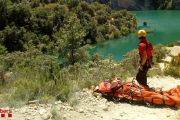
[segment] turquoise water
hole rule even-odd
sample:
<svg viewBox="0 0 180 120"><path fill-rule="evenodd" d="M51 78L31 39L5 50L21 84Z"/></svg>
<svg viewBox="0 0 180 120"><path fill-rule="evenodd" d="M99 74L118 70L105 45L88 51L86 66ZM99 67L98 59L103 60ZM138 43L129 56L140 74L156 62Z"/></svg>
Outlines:
<svg viewBox="0 0 180 120"><path fill-rule="evenodd" d="M92 50L89 51L91 55L92 54L96 52L102 53L104 56L105 58L108 54L112 54L113 56L113 60L117 62L122 60L124 58L123 55L124 55L128 52L134 49L137 49L138 47L139 40L137 36L137 32L139 29L152 30L153 30L153 33L151 33L147 34L147 40L151 41L153 45L157 45L159 43L166 45L171 42L175 42L179 40L180 40L180 11L177 10L173 11L157 11L154 10L150 11L130 11L135 14L136 14L138 25L138 30L134 33L132 33L127 36L123 36L115 39L107 40L105 45L103 47L96 44L92 45L94 46L97 47ZM143 26L143 22L145 21L147 22L147 26Z"/></svg>

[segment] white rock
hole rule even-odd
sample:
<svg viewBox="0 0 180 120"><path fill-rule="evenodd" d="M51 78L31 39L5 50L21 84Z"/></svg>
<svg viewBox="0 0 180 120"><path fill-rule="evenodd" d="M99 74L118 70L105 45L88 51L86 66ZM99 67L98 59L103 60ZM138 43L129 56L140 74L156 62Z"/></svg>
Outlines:
<svg viewBox="0 0 180 120"><path fill-rule="evenodd" d="M63 116L63 119L66 119L67 117L67 115L65 113Z"/></svg>
<svg viewBox="0 0 180 120"><path fill-rule="evenodd" d="M22 114L28 113L26 112L28 111L24 108L20 110Z"/></svg>
<svg viewBox="0 0 180 120"><path fill-rule="evenodd" d="M44 107L46 105L42 104L39 104L39 107Z"/></svg>
<svg viewBox="0 0 180 120"><path fill-rule="evenodd" d="M29 118L25 118L25 120L31 120L31 118L27 117Z"/></svg>
<svg viewBox="0 0 180 120"><path fill-rule="evenodd" d="M97 115L97 112L94 112L94 115Z"/></svg>
<svg viewBox="0 0 180 120"><path fill-rule="evenodd" d="M78 113L84 113L84 109L80 108L78 111L80 112Z"/></svg>
<svg viewBox="0 0 180 120"><path fill-rule="evenodd" d="M95 102L93 102L92 105L95 106L98 104Z"/></svg>
<svg viewBox="0 0 180 120"><path fill-rule="evenodd" d="M56 108L59 112L61 110L61 106L56 106Z"/></svg>
<svg viewBox="0 0 180 120"><path fill-rule="evenodd" d="M51 114L49 113L45 113L47 114L43 114L42 117L44 120L48 120L50 118Z"/></svg>
<svg viewBox="0 0 180 120"><path fill-rule="evenodd" d="M34 100L32 101L28 101L28 104L34 104L38 103L38 100Z"/></svg>
<svg viewBox="0 0 180 120"><path fill-rule="evenodd" d="M40 109L39 112L40 115L42 115L46 113L47 111L44 109Z"/></svg>
<svg viewBox="0 0 180 120"><path fill-rule="evenodd" d="M108 106L104 105L101 106L104 111L108 111L109 110Z"/></svg>
<svg viewBox="0 0 180 120"><path fill-rule="evenodd" d="M52 107L52 104L47 104L48 107Z"/></svg>
<svg viewBox="0 0 180 120"><path fill-rule="evenodd" d="M74 110L74 108L72 107L67 107L68 110Z"/></svg>
<svg viewBox="0 0 180 120"><path fill-rule="evenodd" d="M100 100L102 97L101 96L97 96L97 100Z"/></svg>

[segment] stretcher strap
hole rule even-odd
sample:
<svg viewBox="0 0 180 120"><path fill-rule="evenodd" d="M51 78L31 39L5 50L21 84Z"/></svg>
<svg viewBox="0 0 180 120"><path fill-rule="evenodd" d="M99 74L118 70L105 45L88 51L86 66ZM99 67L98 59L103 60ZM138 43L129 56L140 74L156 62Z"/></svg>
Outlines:
<svg viewBox="0 0 180 120"><path fill-rule="evenodd" d="M163 100L163 105L165 105L164 95L162 90L160 90Z"/></svg>
<svg viewBox="0 0 180 120"><path fill-rule="evenodd" d="M134 85L130 85L130 91L129 89L128 93L132 99L129 99L130 103L133 103L130 101L133 101L133 90L132 92L131 87Z"/></svg>
<svg viewBox="0 0 180 120"><path fill-rule="evenodd" d="M149 107L154 107L156 105L153 103L153 97L151 102L151 104L145 101L144 101L144 97L142 93L142 91L141 88L138 86L139 89L140 89L141 96L144 102L146 103L146 105L148 105ZM152 105L151 105L152 104Z"/></svg>
<svg viewBox="0 0 180 120"><path fill-rule="evenodd" d="M138 86L139 89L141 94L142 99L144 102L144 98L141 88Z"/></svg>
<svg viewBox="0 0 180 120"><path fill-rule="evenodd" d="M124 93L123 86L123 82L121 80L121 86L122 90L121 88L123 99L124 97Z"/></svg>

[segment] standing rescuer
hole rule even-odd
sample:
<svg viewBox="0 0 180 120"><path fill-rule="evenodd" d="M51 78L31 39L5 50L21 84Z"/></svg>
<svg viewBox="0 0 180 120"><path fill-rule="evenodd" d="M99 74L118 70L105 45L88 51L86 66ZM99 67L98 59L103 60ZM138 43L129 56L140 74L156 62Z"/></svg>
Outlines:
<svg viewBox="0 0 180 120"><path fill-rule="evenodd" d="M136 75L136 80L137 80L139 84L146 86L148 86L147 83L147 73L150 67L151 69L152 65L152 60L153 48L152 43L147 40L146 39L146 31L144 30L139 30L138 32L138 36L140 41L139 46L140 64L138 70L137 77Z"/></svg>

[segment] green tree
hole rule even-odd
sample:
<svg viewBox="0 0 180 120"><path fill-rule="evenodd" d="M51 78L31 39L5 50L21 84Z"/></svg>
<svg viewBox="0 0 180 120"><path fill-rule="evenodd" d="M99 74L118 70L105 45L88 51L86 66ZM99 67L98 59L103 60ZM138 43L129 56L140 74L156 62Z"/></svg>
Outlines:
<svg viewBox="0 0 180 120"><path fill-rule="evenodd" d="M23 40L23 36L26 31L24 27L21 27L19 30L16 26L10 27L9 26L5 28L3 32L4 33L4 37L2 43L3 41L3 44L7 49L9 52L17 51L21 51L23 50L23 46L25 41Z"/></svg>
<svg viewBox="0 0 180 120"><path fill-rule="evenodd" d="M32 32L29 32L29 31L25 33L24 32L22 40L24 41L24 47L23 47L26 51L29 47L29 44L31 40L31 43L35 46L37 46L38 45L40 41L39 42L39 37L37 36L38 35Z"/></svg>
<svg viewBox="0 0 180 120"><path fill-rule="evenodd" d="M129 32L127 27L123 25L121 28L121 34L123 35L127 35Z"/></svg>
<svg viewBox="0 0 180 120"><path fill-rule="evenodd" d="M40 0L31 0L30 5L32 8L39 7L40 5Z"/></svg>
<svg viewBox="0 0 180 120"><path fill-rule="evenodd" d="M16 25L20 26L23 26L29 23L27 22L30 20L31 14L31 9L29 4L25 3L20 3L18 4L13 4L13 5L8 7L7 12L8 23L12 23L13 21Z"/></svg>
<svg viewBox="0 0 180 120"><path fill-rule="evenodd" d="M82 0L66 0L66 3L69 9L73 8L78 6L81 1Z"/></svg>
<svg viewBox="0 0 180 120"><path fill-rule="evenodd" d="M67 20L65 26L65 28L61 31L60 36L62 37L61 40L57 41L59 42L59 49L60 57L65 58L68 64L72 64L72 65L77 62L78 62L77 58L76 57L78 56L76 56L79 50L81 50L80 48L83 41L83 37L85 36L85 33L81 26L80 21L77 17L76 14L72 13L69 13L68 17L65 19ZM80 53L83 54L85 53Z"/></svg>
<svg viewBox="0 0 180 120"><path fill-rule="evenodd" d="M7 49L6 47L5 47L0 44L0 55L5 54Z"/></svg>
<svg viewBox="0 0 180 120"><path fill-rule="evenodd" d="M54 29L56 26L56 30L54 31L59 31L59 28L62 27L63 27L65 16L67 12L66 6L64 5L60 5L58 4L54 6L53 11L54 12L53 17L53 25L55 26Z"/></svg>
<svg viewBox="0 0 180 120"><path fill-rule="evenodd" d="M0 0L0 30L1 30L6 26L6 22L7 8L7 0Z"/></svg>
<svg viewBox="0 0 180 120"><path fill-rule="evenodd" d="M99 33L96 39L96 40L99 45L103 45L105 41L105 39L103 35L101 34L103 33Z"/></svg>
<svg viewBox="0 0 180 120"><path fill-rule="evenodd" d="M44 35L41 40L41 42L47 45L50 41L50 39L48 35Z"/></svg>
<svg viewBox="0 0 180 120"><path fill-rule="evenodd" d="M167 10L171 9L172 5L168 0L158 0L157 3L159 5L158 9L161 10ZM173 2L173 1L172 0L172 2Z"/></svg>
<svg viewBox="0 0 180 120"><path fill-rule="evenodd" d="M53 17L51 16L50 15L52 11L51 11L47 8L39 7L33 14L31 17L30 21L31 23L32 29L32 31L33 29L36 34L40 34L52 36L53 30Z"/></svg>

